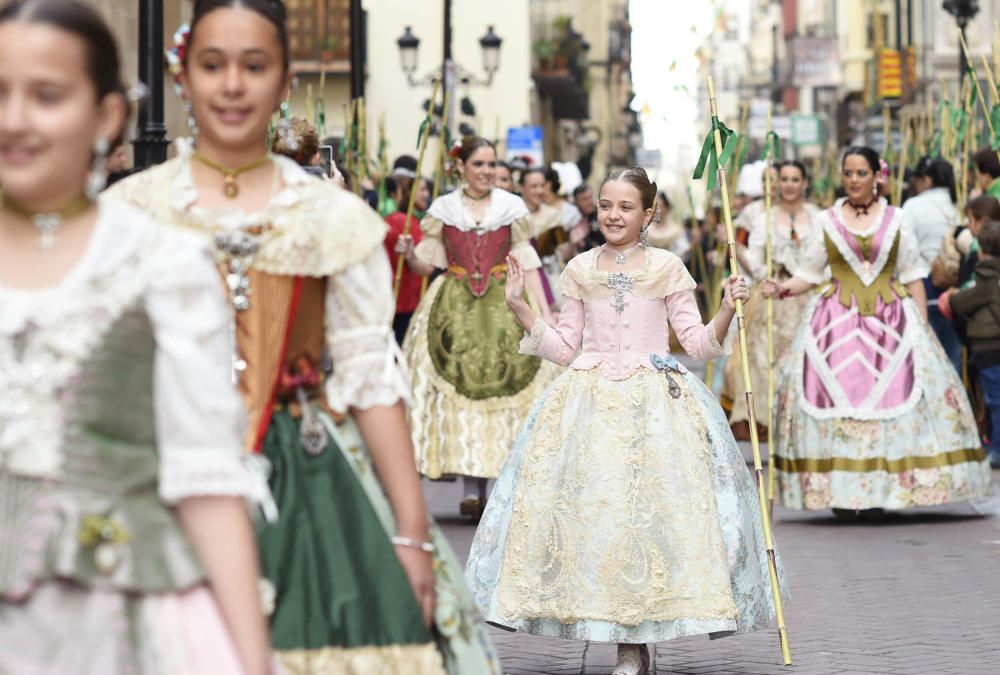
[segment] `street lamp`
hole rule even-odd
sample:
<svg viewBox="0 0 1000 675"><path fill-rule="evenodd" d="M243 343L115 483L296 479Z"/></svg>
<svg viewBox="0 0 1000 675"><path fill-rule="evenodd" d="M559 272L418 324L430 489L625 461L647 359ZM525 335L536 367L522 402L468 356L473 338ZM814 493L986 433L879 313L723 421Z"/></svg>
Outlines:
<svg viewBox="0 0 1000 675"><path fill-rule="evenodd" d="M945 0L942 4L943 9L954 17L958 25L963 39L965 38L965 30L967 25L979 12L979 4L978 0ZM964 77L969 65L966 58L964 50L960 43L959 48L959 60L960 68L959 79L960 83Z"/></svg>
<svg viewBox="0 0 1000 675"><path fill-rule="evenodd" d="M500 50L503 40L496 33L492 24L479 41L482 52L483 69L486 73L486 79L481 78L466 70L460 65L451 61L450 56L446 60L444 69L438 69L417 80L413 76L418 67L418 48L421 40L412 33L412 26L405 26L403 35L396 40L399 49L401 66L411 86L424 86L440 80L442 73L453 67L457 80L463 83L484 86L490 86L500 65ZM450 24L445 29L446 43L446 53L450 55L451 51L450 39L451 33Z"/></svg>
<svg viewBox="0 0 1000 675"><path fill-rule="evenodd" d="M411 26L405 26L404 33L397 41L399 51L402 69L409 79L416 71L417 66L418 50L420 42L419 38L413 35Z"/></svg>
<svg viewBox="0 0 1000 675"><path fill-rule="evenodd" d="M487 32L479 41L482 50L483 66L488 78L492 79L493 74L499 69L500 51L502 40L494 31L494 26L490 25Z"/></svg>

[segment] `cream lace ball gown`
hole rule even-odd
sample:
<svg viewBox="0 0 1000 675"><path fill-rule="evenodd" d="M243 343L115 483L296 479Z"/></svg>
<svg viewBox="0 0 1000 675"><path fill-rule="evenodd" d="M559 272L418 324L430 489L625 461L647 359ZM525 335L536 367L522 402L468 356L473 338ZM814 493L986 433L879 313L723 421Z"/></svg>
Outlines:
<svg viewBox="0 0 1000 675"><path fill-rule="evenodd" d="M721 634L766 628L774 616L756 489L716 398L668 352L668 325L673 327L688 354L704 360L722 353L713 325L703 326L693 294L694 283L678 257L663 250L645 249L645 268L635 273L613 274L597 270L597 249L573 259L558 282L565 302L557 329L538 321L520 348L569 367L537 401L502 471L473 543L465 575L488 622L538 635L597 641L642 643L702 633Z"/></svg>

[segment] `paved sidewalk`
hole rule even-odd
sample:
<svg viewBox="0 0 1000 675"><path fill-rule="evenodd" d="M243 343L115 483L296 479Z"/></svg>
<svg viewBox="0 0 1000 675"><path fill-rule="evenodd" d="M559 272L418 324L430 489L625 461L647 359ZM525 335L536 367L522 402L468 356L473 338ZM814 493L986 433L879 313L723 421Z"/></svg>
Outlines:
<svg viewBox="0 0 1000 675"><path fill-rule="evenodd" d="M786 608L794 668L782 668L775 629L713 641L703 637L686 638L656 645L656 673L723 675L731 673L861 674L888 673L911 675L938 673L975 674L1000 672L1000 497L982 503L916 510L875 522L851 523L835 520L828 511L804 514L778 508L775 515L775 536L788 576L793 600ZM501 656L504 672L512 675L610 673L615 663L615 646L540 638L493 629L493 638ZM456 515L462 484L424 482L430 506L460 558L466 557L475 528Z"/></svg>

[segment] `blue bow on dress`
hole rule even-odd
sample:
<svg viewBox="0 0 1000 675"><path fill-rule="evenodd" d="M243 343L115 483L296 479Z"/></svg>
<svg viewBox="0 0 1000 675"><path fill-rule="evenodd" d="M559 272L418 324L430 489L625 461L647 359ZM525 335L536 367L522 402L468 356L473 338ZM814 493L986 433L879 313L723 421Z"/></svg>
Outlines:
<svg viewBox="0 0 1000 675"><path fill-rule="evenodd" d="M670 370L682 375L687 372L683 365L673 356L668 353L663 356L656 354L650 354L650 360L654 368L664 373L668 381L668 390L671 396L676 399L681 397L681 388L670 374Z"/></svg>

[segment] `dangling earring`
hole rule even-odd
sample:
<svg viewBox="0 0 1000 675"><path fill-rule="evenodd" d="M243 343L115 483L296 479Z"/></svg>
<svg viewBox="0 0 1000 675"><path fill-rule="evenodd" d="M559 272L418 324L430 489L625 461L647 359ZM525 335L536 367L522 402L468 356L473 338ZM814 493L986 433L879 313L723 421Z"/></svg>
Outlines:
<svg viewBox="0 0 1000 675"><path fill-rule="evenodd" d="M649 223L646 223L641 227L639 241L641 246L645 248L647 246Z"/></svg>
<svg viewBox="0 0 1000 675"><path fill-rule="evenodd" d="M199 129L198 124L193 112L193 107L190 101L185 100L184 105L184 109L186 116L187 125L191 134L192 138L196 138L199 133Z"/></svg>
<svg viewBox="0 0 1000 675"><path fill-rule="evenodd" d="M100 193L106 186L108 176L107 167L107 158L110 151L110 142L105 138L99 136L95 142L94 151L94 159L86 182L85 193L89 200L95 201Z"/></svg>
<svg viewBox="0 0 1000 675"><path fill-rule="evenodd" d="M277 127L278 133L287 149L293 152L297 151L298 147L298 141L290 120L288 111L289 107L287 101L281 103L280 108L280 117Z"/></svg>

